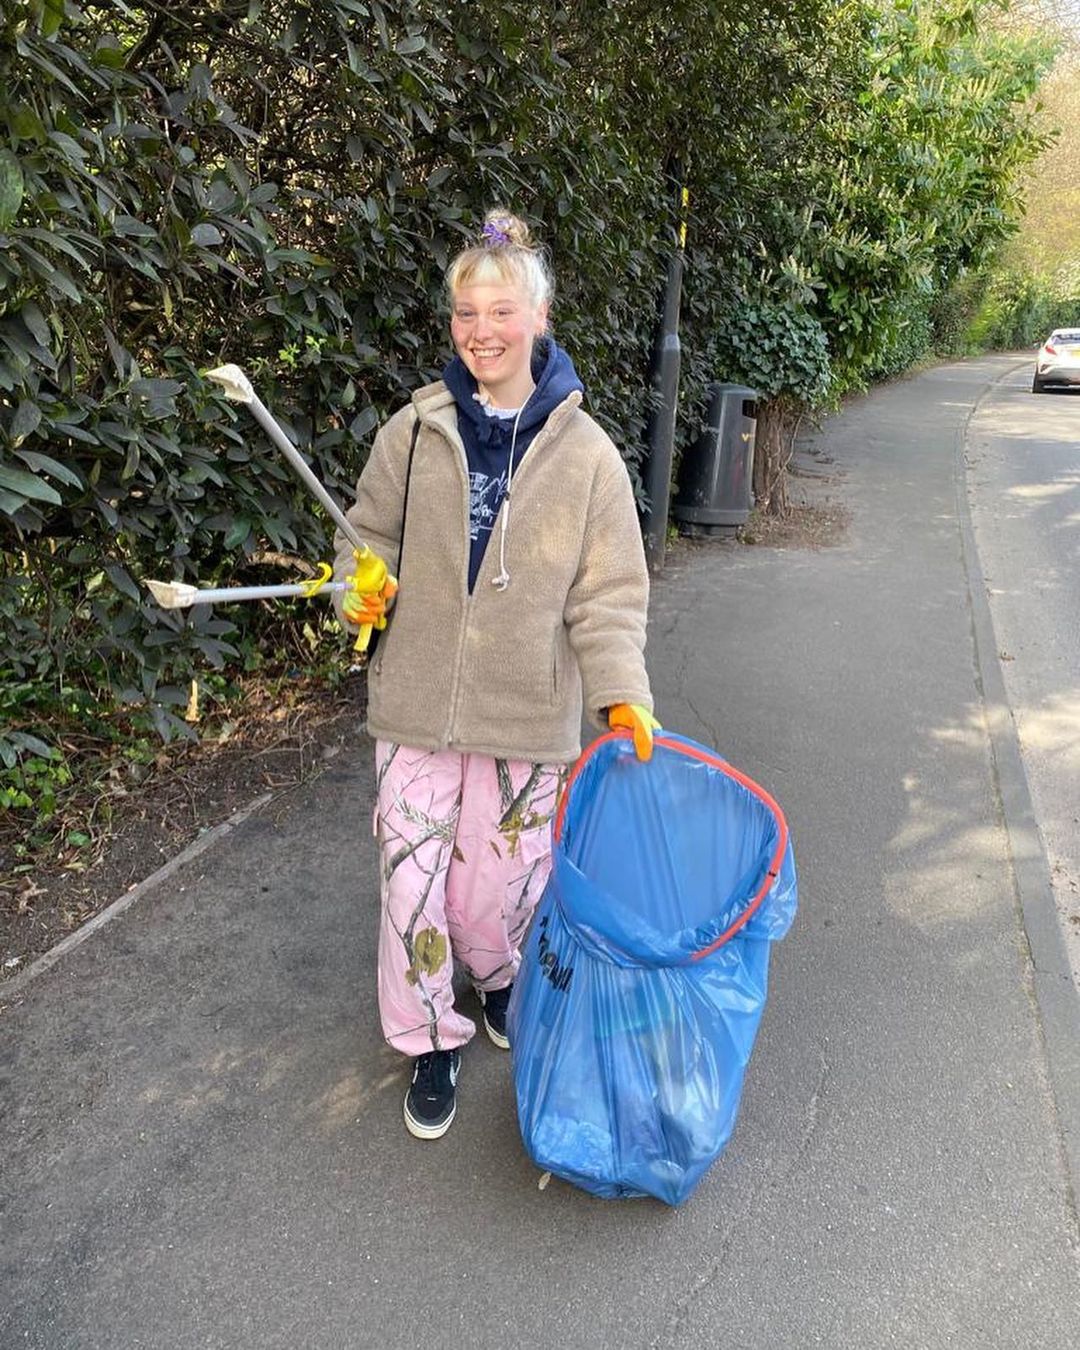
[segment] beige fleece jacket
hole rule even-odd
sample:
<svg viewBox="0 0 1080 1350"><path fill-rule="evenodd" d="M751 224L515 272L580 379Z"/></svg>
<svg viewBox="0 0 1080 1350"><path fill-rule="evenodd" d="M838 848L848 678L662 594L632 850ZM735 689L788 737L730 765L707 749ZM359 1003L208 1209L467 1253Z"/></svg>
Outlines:
<svg viewBox="0 0 1080 1350"><path fill-rule="evenodd" d="M648 577L633 494L626 469L610 437L580 408L581 394L573 393L552 412L514 471L505 553L510 582L502 592L491 584L498 572L500 520L496 521L471 597L466 589L469 547L469 482L454 398L441 381L423 388L380 429L357 486L357 501L347 514L363 538L398 573L403 496L411 431L418 416L421 424L413 462L399 594L369 669L368 729L375 737L421 749L451 749L536 762L569 762L579 755L582 704L597 727L607 728L603 710L620 701L653 707L644 661ZM335 538L335 577L344 578L353 568L352 550L339 531Z"/></svg>

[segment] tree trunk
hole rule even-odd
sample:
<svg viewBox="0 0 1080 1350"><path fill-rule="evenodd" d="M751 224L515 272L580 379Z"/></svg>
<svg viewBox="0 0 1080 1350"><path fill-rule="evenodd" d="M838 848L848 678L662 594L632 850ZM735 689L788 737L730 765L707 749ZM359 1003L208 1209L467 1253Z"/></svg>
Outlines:
<svg viewBox="0 0 1080 1350"><path fill-rule="evenodd" d="M793 452L795 439L802 417L802 408L797 404L781 397L760 403L756 428L753 476L753 486L756 505L764 515L785 518L791 512L787 488L787 473Z"/></svg>

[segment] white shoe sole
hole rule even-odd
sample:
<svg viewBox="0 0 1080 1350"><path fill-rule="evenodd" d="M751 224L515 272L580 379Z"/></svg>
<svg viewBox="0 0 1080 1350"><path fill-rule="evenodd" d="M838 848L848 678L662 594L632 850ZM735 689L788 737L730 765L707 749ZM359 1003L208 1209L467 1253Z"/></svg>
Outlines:
<svg viewBox="0 0 1080 1350"><path fill-rule="evenodd" d="M408 1132L415 1138L426 1140L438 1139L448 1131L452 1124L456 1114L456 1102L446 1120L435 1126L427 1125L412 1117L408 1108L408 1099L406 1098L403 1111L404 1121Z"/></svg>

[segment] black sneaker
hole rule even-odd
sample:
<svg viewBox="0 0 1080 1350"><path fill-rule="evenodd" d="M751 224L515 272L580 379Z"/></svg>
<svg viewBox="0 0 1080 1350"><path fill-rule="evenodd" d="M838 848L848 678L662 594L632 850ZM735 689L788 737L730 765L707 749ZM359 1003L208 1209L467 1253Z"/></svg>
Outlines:
<svg viewBox="0 0 1080 1350"><path fill-rule="evenodd" d="M415 1058L412 1082L404 1103L404 1118L407 1129L415 1137L422 1139L435 1139L445 1134L452 1123L456 1111L455 1088L460 1066L460 1051L456 1049L448 1051L433 1051Z"/></svg>
<svg viewBox="0 0 1080 1350"><path fill-rule="evenodd" d="M503 1049L510 1049L510 1044L506 1029L507 1011L513 985L500 989L486 992L477 989L477 993L483 1008L485 1029L491 1041L497 1046Z"/></svg>

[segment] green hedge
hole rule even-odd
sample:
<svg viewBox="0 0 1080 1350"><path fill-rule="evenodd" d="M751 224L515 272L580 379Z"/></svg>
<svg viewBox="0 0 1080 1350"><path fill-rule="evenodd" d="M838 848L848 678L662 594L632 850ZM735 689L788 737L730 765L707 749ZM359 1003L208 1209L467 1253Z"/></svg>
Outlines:
<svg viewBox="0 0 1080 1350"><path fill-rule="evenodd" d="M674 235L678 158L697 99L724 113L738 133L720 178L716 154L703 167L702 206L738 189L747 169L737 158L765 97L755 85L767 75L773 91L794 83L820 5L726 6L740 49L710 40L700 6L682 6L697 49L645 7L330 2L250 5L9 6L0 55L7 148L0 152L0 401L0 519L6 575L0 582L0 714L32 725L34 699L65 688L145 709L164 736L185 730L177 715L192 671L254 654L275 614L259 608L169 617L148 602L138 583L147 576L247 581L265 573L250 561L265 549L312 558L326 554L327 528L242 414L225 404L198 372L224 359L242 363L332 490L347 497L379 419L438 371L447 351L441 272L494 200L532 217L551 246L559 287L554 323L593 393L592 407L633 461L640 452L647 358L662 267ZM687 342L687 398L714 375L712 342ZM701 335L718 332L726 293L700 293L689 320ZM711 246L733 249L741 222L719 212L707 228ZM788 56L773 47L787 33Z"/></svg>
<svg viewBox="0 0 1080 1350"><path fill-rule="evenodd" d="M167 737L181 732L190 678L224 663L255 663L299 606L167 615L148 602L139 582L153 575L211 582L267 580L266 551L311 559L326 555L328 529L252 425L199 376L223 359L242 363L333 492L347 498L380 419L441 367L447 353L442 271L494 201L531 219L550 246L558 280L554 327L582 371L593 409L636 468L646 413L645 375L663 269L677 233L679 187L691 189L680 438L693 437L706 383L739 378L795 403L815 405L866 379L910 329L911 297L934 267L945 279L1008 229L1013 178L1035 146L1023 113L1045 56L1030 46L987 43L979 26L982 1L754 0L476 5L465 0L222 0L178 6L25 0L5 6L0 39L0 759L11 765L64 717L107 717L122 707Z"/></svg>

